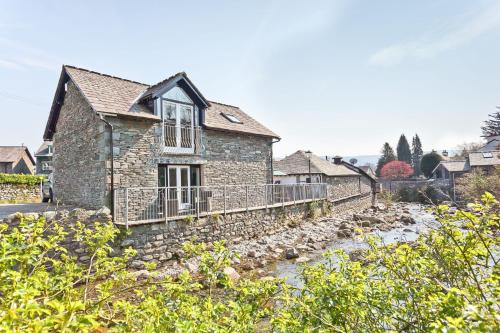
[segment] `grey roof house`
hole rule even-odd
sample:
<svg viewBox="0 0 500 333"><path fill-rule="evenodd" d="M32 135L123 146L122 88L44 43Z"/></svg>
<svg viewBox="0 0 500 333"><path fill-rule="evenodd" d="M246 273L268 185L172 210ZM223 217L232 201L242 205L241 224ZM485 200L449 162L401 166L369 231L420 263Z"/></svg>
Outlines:
<svg viewBox="0 0 500 333"><path fill-rule="evenodd" d="M280 137L238 107L207 100L185 73L178 73L154 85L150 85L71 66L63 66L44 134L44 139L53 141L54 196L56 200L85 207L95 208L110 204L123 205L119 199L112 200L111 194L127 188L148 189L163 187L173 188L173 192L161 194L173 200L171 209L176 212L196 204L188 193L194 186L253 184L264 184L272 181L272 146ZM130 203L145 200L146 194L138 192L136 201L132 200L133 193L129 190L126 194Z"/></svg>
<svg viewBox="0 0 500 333"><path fill-rule="evenodd" d="M341 198L347 197L361 193L368 193L373 191L376 181L364 171L358 167L344 161L338 156L334 157L333 161L301 150L300 150L274 163L275 181L282 184L303 183L325 183L333 186L329 188L331 192L330 197Z"/></svg>
<svg viewBox="0 0 500 333"><path fill-rule="evenodd" d="M32 156L27 147L23 146L0 146L0 173L19 174L33 174L35 166L35 161Z"/></svg>
<svg viewBox="0 0 500 333"><path fill-rule="evenodd" d="M52 165L53 145L52 141L44 141L35 153L36 165L36 174L47 175L52 173Z"/></svg>

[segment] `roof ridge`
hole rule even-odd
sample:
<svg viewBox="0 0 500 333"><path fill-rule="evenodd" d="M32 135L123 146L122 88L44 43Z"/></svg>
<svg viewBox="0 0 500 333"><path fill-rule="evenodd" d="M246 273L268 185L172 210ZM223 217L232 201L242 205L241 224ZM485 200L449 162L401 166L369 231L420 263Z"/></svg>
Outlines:
<svg viewBox="0 0 500 333"><path fill-rule="evenodd" d="M69 65L63 65L64 68L67 68L66 67L84 71L87 72L103 76L121 80L124 81L130 82L150 87L151 85L144 83L120 77L91 70L75 66Z"/></svg>
<svg viewBox="0 0 500 333"><path fill-rule="evenodd" d="M228 104L214 101L209 100L210 103L213 103L226 106L235 108L240 109L240 107L238 106Z"/></svg>

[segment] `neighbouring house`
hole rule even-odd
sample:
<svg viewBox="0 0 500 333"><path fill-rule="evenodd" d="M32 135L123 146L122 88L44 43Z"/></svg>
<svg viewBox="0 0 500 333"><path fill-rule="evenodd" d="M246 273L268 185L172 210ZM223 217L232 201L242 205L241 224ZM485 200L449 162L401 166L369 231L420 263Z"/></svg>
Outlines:
<svg viewBox="0 0 500 333"><path fill-rule="evenodd" d="M35 167L35 161L32 156L27 147L23 146L0 146L0 173L17 174L33 174Z"/></svg>
<svg viewBox="0 0 500 333"><path fill-rule="evenodd" d="M311 153L307 153L302 150L300 150L274 163L274 168L275 182L282 184L305 183L325 183L330 185L329 190L336 199L347 197L361 193L373 192L376 184L375 179L359 168L342 160L341 156L335 156L332 161L326 158L322 158Z"/></svg>
<svg viewBox="0 0 500 333"><path fill-rule="evenodd" d="M481 151L469 153L468 160L471 170L481 170L484 174L488 175L493 174L496 168L500 166L500 150L493 150L489 151Z"/></svg>
<svg viewBox="0 0 500 333"><path fill-rule="evenodd" d="M36 164L36 174L47 175L52 173L52 168L53 145L52 141L44 141L38 149L35 154Z"/></svg>
<svg viewBox="0 0 500 333"><path fill-rule="evenodd" d="M439 163L435 168L432 173L434 179L452 180L457 177L469 171L470 170L470 166L467 160L444 160Z"/></svg>
<svg viewBox="0 0 500 333"><path fill-rule="evenodd" d="M497 136L491 136L486 138L486 144L477 150L480 152L487 152L491 151L500 150L500 135L495 135Z"/></svg>
<svg viewBox="0 0 500 333"><path fill-rule="evenodd" d="M195 187L206 196L215 196L212 189L205 190L198 186L228 186L246 184L264 184L272 182L272 149L279 136L237 107L207 100L184 72L180 72L154 85L146 84L71 66L64 65L62 69L44 135L44 140L53 141L53 191L56 200L84 207L96 208L116 202L117 211L127 204L127 211L145 201L157 210L163 198L169 198L169 208L173 214L194 205L191 189ZM150 203L152 194L156 199L155 204ZM111 198L113 192L116 200Z"/></svg>

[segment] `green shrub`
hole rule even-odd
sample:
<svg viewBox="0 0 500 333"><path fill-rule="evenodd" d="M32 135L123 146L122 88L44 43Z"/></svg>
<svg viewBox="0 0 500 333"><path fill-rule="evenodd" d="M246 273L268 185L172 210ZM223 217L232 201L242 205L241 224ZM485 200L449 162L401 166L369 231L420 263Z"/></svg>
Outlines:
<svg viewBox="0 0 500 333"><path fill-rule="evenodd" d="M44 178L43 176L32 175L16 174L6 174L0 173L0 184L18 184L35 185L39 185L40 183Z"/></svg>
<svg viewBox="0 0 500 333"><path fill-rule="evenodd" d="M86 246L90 259L88 264L81 264L62 247L68 233L56 223L47 224L44 219L22 218L17 228L0 223L0 332L253 332L257 331L292 332L498 332L500 328L498 312L500 305L500 279L498 254L500 250L500 216L497 202L491 194L484 194L481 204L470 205L469 210L450 211L448 206L439 206L434 210L441 227L421 236L412 244L404 243L385 246L375 238L369 238L369 248L360 260L352 261L341 251L327 255L327 261L310 266L305 265L300 275L302 287L293 287L277 279L235 281L226 270L235 257L222 242L214 242L211 253L204 244L185 243L184 250L187 255L198 259L198 275L194 276L185 271L176 280L168 276L161 277L153 272L140 281L126 270L126 262L137 253L129 248L120 256L110 246L120 232L111 224L97 223L90 227L77 224L68 231L75 240ZM147 264L147 270L154 270L154 264Z"/></svg>

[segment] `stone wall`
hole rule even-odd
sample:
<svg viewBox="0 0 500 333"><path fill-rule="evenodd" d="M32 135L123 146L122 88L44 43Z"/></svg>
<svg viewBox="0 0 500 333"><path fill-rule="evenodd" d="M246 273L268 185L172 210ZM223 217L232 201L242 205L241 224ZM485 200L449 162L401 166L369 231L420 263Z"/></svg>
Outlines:
<svg viewBox="0 0 500 333"><path fill-rule="evenodd" d="M330 185L332 185L328 187L328 196L330 200L335 200L350 197L357 194L368 193L372 191L370 179L361 175L359 176L326 177L325 178L325 182Z"/></svg>
<svg viewBox="0 0 500 333"><path fill-rule="evenodd" d="M40 202L41 200L40 185L12 184L0 184L0 203L25 203Z"/></svg>
<svg viewBox="0 0 500 333"><path fill-rule="evenodd" d="M272 139L259 136L243 134L222 132L222 131L207 130L204 137L205 155L207 162L202 169L202 177L205 181L205 185L235 185L252 184L254 185L267 184L271 182L271 159Z"/></svg>
<svg viewBox="0 0 500 333"><path fill-rule="evenodd" d="M104 141L104 127L98 126L101 122L73 82L69 81L57 124L53 142L55 152L53 156L54 176L54 182L53 186L55 199L66 204L72 204L82 207L94 208L108 204L105 200L105 164L106 158L103 153Z"/></svg>

